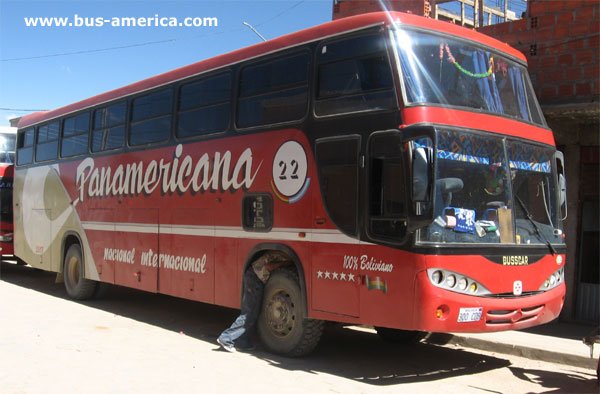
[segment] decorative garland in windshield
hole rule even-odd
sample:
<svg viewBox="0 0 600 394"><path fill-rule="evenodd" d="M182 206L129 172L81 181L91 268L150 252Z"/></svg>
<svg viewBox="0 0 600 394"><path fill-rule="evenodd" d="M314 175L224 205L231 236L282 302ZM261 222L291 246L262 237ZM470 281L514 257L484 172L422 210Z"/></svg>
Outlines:
<svg viewBox="0 0 600 394"><path fill-rule="evenodd" d="M444 48L448 57L448 61L456 67L459 71L468 76L474 78L485 78L491 76L493 72L494 66L494 61L493 56L490 56L489 63L489 67L487 73L474 73L466 69L461 65L457 62L450 50L448 44L440 43L440 61L443 60L444 54Z"/></svg>

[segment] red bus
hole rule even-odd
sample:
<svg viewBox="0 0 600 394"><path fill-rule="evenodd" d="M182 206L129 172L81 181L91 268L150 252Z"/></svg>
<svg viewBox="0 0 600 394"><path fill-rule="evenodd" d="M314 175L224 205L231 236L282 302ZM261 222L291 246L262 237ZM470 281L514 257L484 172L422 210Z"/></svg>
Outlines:
<svg viewBox="0 0 600 394"><path fill-rule="evenodd" d="M13 255L13 223L12 204L14 165L16 138L17 128L11 127L0 126L0 241L1 255Z"/></svg>
<svg viewBox="0 0 600 394"><path fill-rule="evenodd" d="M13 255L13 201L13 185L14 165L7 163L0 163L0 249L0 255Z"/></svg>
<svg viewBox="0 0 600 394"><path fill-rule="evenodd" d="M554 320L563 306L565 251L562 222L565 216L564 163L534 95L522 53L492 38L451 24L400 13L374 13L334 21L171 71L52 111L24 116L19 123L15 188L15 254L34 267L57 272L71 297L82 299L93 295L99 281L235 308L239 306L242 272L257 258L266 254L287 262L267 283L257 330L267 350L293 356L309 353L319 341L324 321L373 325L384 339L413 338L420 332L482 332L525 328Z"/></svg>

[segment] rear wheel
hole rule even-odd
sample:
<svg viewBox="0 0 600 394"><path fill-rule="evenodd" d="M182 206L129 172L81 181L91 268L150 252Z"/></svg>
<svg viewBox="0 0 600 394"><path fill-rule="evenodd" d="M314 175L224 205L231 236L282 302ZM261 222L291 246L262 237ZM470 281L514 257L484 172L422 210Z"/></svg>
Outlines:
<svg viewBox="0 0 600 394"><path fill-rule="evenodd" d="M375 327L378 334L382 339L388 342L399 343L406 343L406 344L419 342L421 340L426 336L427 332L417 331L411 331L396 329L381 327Z"/></svg>
<svg viewBox="0 0 600 394"><path fill-rule="evenodd" d="M282 355L296 357L308 354L316 347L323 331L323 321L306 319L306 303L300 288L297 274L293 271L286 269L280 269L273 272L265 287L262 307L258 322L258 333L262 342L269 351Z"/></svg>
<svg viewBox="0 0 600 394"><path fill-rule="evenodd" d="M82 300L91 298L95 294L98 283L95 281L84 278L84 268L81 249L80 245L74 244L69 247L63 263L63 275L66 291L71 298Z"/></svg>

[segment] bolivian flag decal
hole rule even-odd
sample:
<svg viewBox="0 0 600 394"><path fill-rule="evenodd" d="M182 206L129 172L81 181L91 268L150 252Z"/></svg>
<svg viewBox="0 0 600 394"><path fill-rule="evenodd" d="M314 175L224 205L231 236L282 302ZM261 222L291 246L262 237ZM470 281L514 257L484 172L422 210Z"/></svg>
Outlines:
<svg viewBox="0 0 600 394"><path fill-rule="evenodd" d="M379 277L378 276L374 278L367 276L365 278L365 283L367 287L368 290L379 290L383 292L383 293L387 293L387 281L383 280Z"/></svg>

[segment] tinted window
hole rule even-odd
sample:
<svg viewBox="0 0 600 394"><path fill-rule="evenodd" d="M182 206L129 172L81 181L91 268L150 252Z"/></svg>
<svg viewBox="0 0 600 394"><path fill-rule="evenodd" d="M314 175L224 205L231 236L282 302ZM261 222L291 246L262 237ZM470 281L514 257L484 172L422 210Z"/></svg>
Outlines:
<svg viewBox="0 0 600 394"><path fill-rule="evenodd" d="M165 141L169 139L171 132L171 121L172 101L173 91L170 89L165 89L133 100L132 109L132 117L129 141L131 145L140 145Z"/></svg>
<svg viewBox="0 0 600 394"><path fill-rule="evenodd" d="M168 89L150 94L133 100L132 113L131 121L135 122L164 115L171 113L172 105L172 90Z"/></svg>
<svg viewBox="0 0 600 394"><path fill-rule="evenodd" d="M89 113L86 113L78 115L77 116L68 118L64 120L63 131L63 137L66 137L78 134L85 133L89 132Z"/></svg>
<svg viewBox="0 0 600 394"><path fill-rule="evenodd" d="M227 74L215 76L181 86L179 101L179 110L183 111L222 102L229 101L231 89L231 77L229 73Z"/></svg>
<svg viewBox="0 0 600 394"><path fill-rule="evenodd" d="M396 108L396 102L392 74L387 55L384 38L378 35L352 38L324 45L319 52L317 99L315 105L315 111L317 115L327 115L360 111Z"/></svg>
<svg viewBox="0 0 600 394"><path fill-rule="evenodd" d="M125 139L124 135L125 129L124 125L126 118L126 102L122 102L107 107L98 109L94 111L94 119L92 135L92 152L97 152L105 150L110 150L119 148L123 146Z"/></svg>
<svg viewBox="0 0 600 394"><path fill-rule="evenodd" d="M55 122L39 127L38 131L38 135L37 142L38 144L49 141L57 140L59 133L59 122Z"/></svg>
<svg viewBox="0 0 600 394"><path fill-rule="evenodd" d="M308 54L302 54L291 57L282 59L274 60L264 63L247 67L242 72L240 87L240 97L246 97L252 95L283 89L301 84L305 84L308 78L308 71L309 59Z"/></svg>
<svg viewBox="0 0 600 394"><path fill-rule="evenodd" d="M308 74L310 59L308 53L304 53L285 58L272 60L247 67L242 70L240 82L240 94L238 105L237 123L239 127L246 127L287 122L301 119L306 114L308 99Z"/></svg>
<svg viewBox="0 0 600 394"><path fill-rule="evenodd" d="M317 140L316 153L319 171L319 179L321 190L326 208L331 218L338 228L349 234L356 235L357 231L358 185L358 164L360 139L356 137Z"/></svg>
<svg viewBox="0 0 600 394"><path fill-rule="evenodd" d="M58 120L49 124L41 126L38 129L37 143L35 151L35 161L45 161L54 159L58 157L58 139L60 127Z"/></svg>
<svg viewBox="0 0 600 394"><path fill-rule="evenodd" d="M65 119L63 125L63 137L61 143L61 155L64 157L74 156L80 154L86 153L88 150L89 126L89 114L87 111L86 113Z"/></svg>
<svg viewBox="0 0 600 394"><path fill-rule="evenodd" d="M227 129L229 125L230 110L231 78L230 74L225 74L208 78L181 86L179 98L177 130L177 137L185 137L223 131Z"/></svg>
<svg viewBox="0 0 600 394"><path fill-rule="evenodd" d="M402 141L398 134L380 134L372 136L369 145L369 229L372 234L380 238L384 238L399 242L403 240L406 233L406 226L407 208L405 202L406 198L404 170L402 159Z"/></svg>
<svg viewBox="0 0 600 394"><path fill-rule="evenodd" d="M18 134L17 149L17 164L19 165L31 163L33 158L33 154L34 132L35 132L34 128L29 128Z"/></svg>

